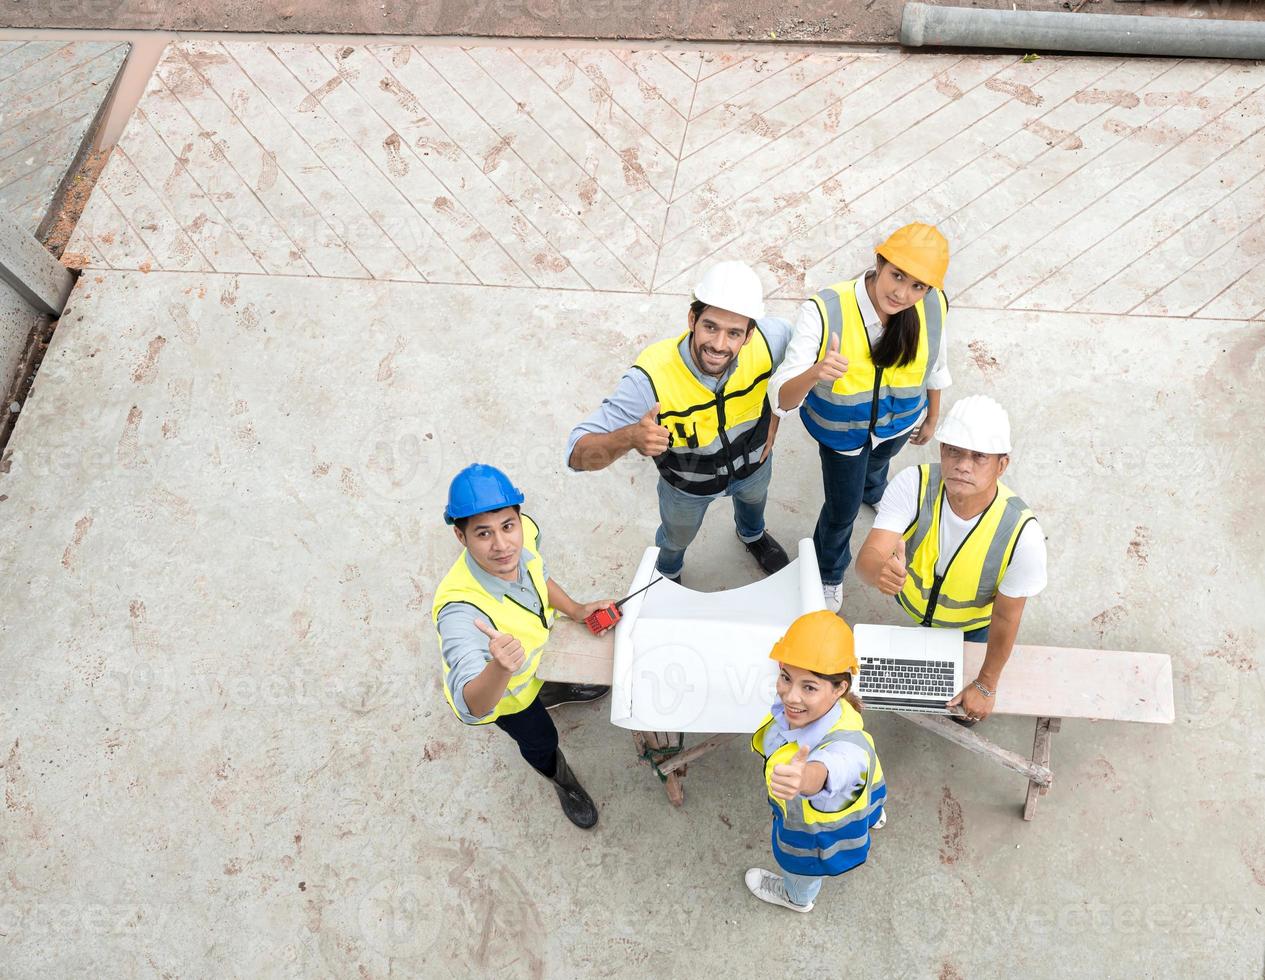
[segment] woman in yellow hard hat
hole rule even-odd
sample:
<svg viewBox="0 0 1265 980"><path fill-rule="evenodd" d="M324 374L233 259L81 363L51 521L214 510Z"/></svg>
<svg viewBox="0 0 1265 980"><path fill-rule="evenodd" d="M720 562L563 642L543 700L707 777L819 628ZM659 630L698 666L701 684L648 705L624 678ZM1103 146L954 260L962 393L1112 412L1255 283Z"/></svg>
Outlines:
<svg viewBox="0 0 1265 980"><path fill-rule="evenodd" d="M842 874L867 860L871 832L884 824L885 779L871 737L864 731L860 712L862 705L852 690L858 670L851 629L833 612L822 610L799 616L769 654L778 664L777 697L770 714L752 736L752 749L764 758L764 774L772 815L772 851L780 873L753 867L744 875L748 889L760 900L799 912L810 912L824 877Z"/></svg>
<svg viewBox="0 0 1265 980"><path fill-rule="evenodd" d="M949 261L949 243L935 227L923 223L903 226L876 248L876 267L859 277L826 287L802 305L785 358L769 382L768 397L775 414L782 417L798 407L805 426L819 443L825 499L813 534L827 609L840 609L843 577L851 560L850 543L852 527L862 501L876 507L886 486L889 462L907 441L920 446L929 440L938 420L941 390L950 384L944 331L948 307L942 288Z"/></svg>

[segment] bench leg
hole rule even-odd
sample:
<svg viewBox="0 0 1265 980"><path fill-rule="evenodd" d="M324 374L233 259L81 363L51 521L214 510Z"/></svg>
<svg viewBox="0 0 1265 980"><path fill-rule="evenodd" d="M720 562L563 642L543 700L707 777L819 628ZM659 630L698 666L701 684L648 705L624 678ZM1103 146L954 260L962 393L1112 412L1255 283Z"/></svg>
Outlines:
<svg viewBox="0 0 1265 980"><path fill-rule="evenodd" d="M684 791L682 782L685 772L684 764L667 773L658 769L658 765L680 753L681 735L673 733L649 732L634 731L633 736L639 759L652 765L664 783L665 792L673 806L682 806L684 801Z"/></svg>
<svg viewBox="0 0 1265 980"><path fill-rule="evenodd" d="M1059 731L1062 719L1054 718L1038 718L1035 727L1032 762L1048 770L1050 761L1051 736ZM1036 806L1039 797L1048 793L1049 783L1042 784L1035 781L1029 781L1023 812L1023 820L1030 821L1034 818Z"/></svg>

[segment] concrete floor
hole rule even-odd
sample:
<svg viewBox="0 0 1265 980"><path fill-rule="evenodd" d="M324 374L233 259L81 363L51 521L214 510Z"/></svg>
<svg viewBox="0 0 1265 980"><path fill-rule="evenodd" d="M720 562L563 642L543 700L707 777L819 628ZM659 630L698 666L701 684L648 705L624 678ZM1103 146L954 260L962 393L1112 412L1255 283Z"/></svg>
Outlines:
<svg viewBox="0 0 1265 980"><path fill-rule="evenodd" d="M706 61L689 53L651 64L581 48L559 55L438 47L336 50L195 45L172 51L122 141L70 247L87 266L0 468L0 608L22 611L0 624L0 744L6 805L0 812L0 941L11 976L651 976L813 974L866 948L858 973L907 977L1260 977L1265 946L1265 772L1261 760L1262 523L1247 488L1260 478L1261 292L1255 268L1262 69L1215 64L894 56L720 65L711 76L748 72L707 122ZM747 897L741 872L767 860L767 809L753 757L737 743L690 767L685 809L674 811L599 704L559 712L565 748L603 811L591 834L562 823L550 788L523 768L507 738L461 727L443 703L428 603L457 546L439 516L448 475L475 458L503 464L525 488L556 577L580 597L620 591L654 530L653 471L639 459L584 477L563 471L567 429L601 398L644 342L681 328L692 272L716 253L756 259L786 313L808 285L861 268L875 227L916 215L943 221L954 240L951 397L988 391L1011 408L1016 444L1011 481L1037 511L1049 539L1052 583L1024 618L1027 642L1164 651L1174 658L1178 723L1166 728L1072 722L1054 739L1055 784L1031 825L1019 820L1023 781L889 716L867 715L891 782L891 815L865 868L829 884L812 916L796 918ZM809 533L821 493L813 445L796 423L780 437L769 528L785 542ZM691 585L720 589L757 574L716 512L686 559ZM676 150L657 142L669 82L611 88L616 64L691 83ZM888 127L916 110L944 126L942 150L922 157ZM849 583L843 610L855 621L890 619L890 609ZM989 736L1023 751L1032 725L994 718ZM839 107L832 131L792 124ZM873 77L866 98L844 101L860 77ZM828 190L831 160L849 190ZM828 220L808 220L835 193Z"/></svg>

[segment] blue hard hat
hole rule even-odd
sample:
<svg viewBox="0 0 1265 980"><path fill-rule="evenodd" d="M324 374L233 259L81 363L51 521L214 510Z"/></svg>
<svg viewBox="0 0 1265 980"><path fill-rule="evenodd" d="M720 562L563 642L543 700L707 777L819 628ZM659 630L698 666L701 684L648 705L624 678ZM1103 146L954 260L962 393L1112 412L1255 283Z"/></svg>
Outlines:
<svg viewBox="0 0 1265 980"><path fill-rule="evenodd" d="M451 481L444 516L446 523L452 525L458 519L521 504L525 496L502 471L490 465L475 463L464 468Z"/></svg>

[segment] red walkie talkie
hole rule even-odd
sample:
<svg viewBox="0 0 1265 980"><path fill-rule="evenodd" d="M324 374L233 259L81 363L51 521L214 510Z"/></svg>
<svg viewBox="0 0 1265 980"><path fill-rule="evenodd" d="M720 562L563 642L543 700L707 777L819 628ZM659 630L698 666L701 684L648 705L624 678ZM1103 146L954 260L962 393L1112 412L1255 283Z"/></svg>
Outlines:
<svg viewBox="0 0 1265 980"><path fill-rule="evenodd" d="M618 623L622 616L620 609L625 602L648 589L652 585L661 580L662 575L649 583L641 589L606 607L595 611L585 618L584 622L593 634L598 634Z"/></svg>

